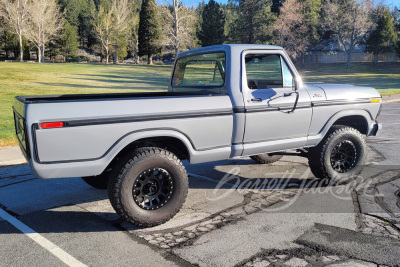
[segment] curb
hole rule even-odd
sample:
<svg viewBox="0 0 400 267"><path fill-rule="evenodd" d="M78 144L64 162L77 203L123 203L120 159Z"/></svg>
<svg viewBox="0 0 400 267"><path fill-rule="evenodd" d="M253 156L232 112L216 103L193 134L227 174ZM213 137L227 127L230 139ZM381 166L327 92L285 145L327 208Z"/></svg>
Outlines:
<svg viewBox="0 0 400 267"><path fill-rule="evenodd" d="M383 96L382 99L382 103L389 103L400 102L400 95L398 94L399 95Z"/></svg>
<svg viewBox="0 0 400 267"><path fill-rule="evenodd" d="M389 103L393 103L400 102L400 99L395 99L391 100L383 100L382 103L384 104Z"/></svg>
<svg viewBox="0 0 400 267"><path fill-rule="evenodd" d="M18 165L27 163L28 162L24 159L19 159L15 160L7 161L0 162L0 167L12 166L13 165Z"/></svg>

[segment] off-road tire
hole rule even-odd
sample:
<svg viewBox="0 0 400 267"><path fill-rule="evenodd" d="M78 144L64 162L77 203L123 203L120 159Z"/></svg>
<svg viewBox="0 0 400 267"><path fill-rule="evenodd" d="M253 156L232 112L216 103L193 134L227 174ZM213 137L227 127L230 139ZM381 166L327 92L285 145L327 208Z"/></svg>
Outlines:
<svg viewBox="0 0 400 267"><path fill-rule="evenodd" d="M279 160L284 156L282 155L277 155L266 153L265 154L261 154L252 156L249 157L258 163L261 164L269 164L275 162Z"/></svg>
<svg viewBox="0 0 400 267"><path fill-rule="evenodd" d="M82 180L92 187L99 189L107 189L110 175L110 171L109 170L105 170L102 174L96 176L92 176L82 177Z"/></svg>
<svg viewBox="0 0 400 267"><path fill-rule="evenodd" d="M136 226L143 227L152 227L164 223L172 218L181 208L187 196L188 190L188 178L186 170L181 161L176 155L164 149L156 147L139 148L121 158L118 162L114 170L108 185L108 192L110 201L114 209L122 218ZM155 209L140 207L141 203L137 202L136 190L140 175L144 175L147 171L155 173L154 170L165 170L170 181L172 181L171 190L164 204L159 204Z"/></svg>
<svg viewBox="0 0 400 267"><path fill-rule="evenodd" d="M328 133L327 135L316 147L310 148L308 155L308 160L310 168L316 178L327 179L333 184L345 184L358 176L361 172L364 166L366 159L367 148L365 138L359 131L351 127L345 126L334 126Z"/></svg>

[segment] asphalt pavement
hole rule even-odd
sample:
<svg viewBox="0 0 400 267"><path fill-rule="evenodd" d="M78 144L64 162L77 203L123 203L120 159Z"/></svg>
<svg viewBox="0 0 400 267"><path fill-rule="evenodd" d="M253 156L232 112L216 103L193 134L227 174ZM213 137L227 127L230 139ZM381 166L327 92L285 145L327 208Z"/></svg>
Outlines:
<svg viewBox="0 0 400 267"><path fill-rule="evenodd" d="M266 266L270 265L289 266L375 266L379 265L400 266L399 253L400 203L400 164L399 160L400 148L399 132L400 128L400 102L400 97L396 96L384 99L385 103L380 118L384 125L382 133L377 137L368 138L369 153L368 162L357 183L334 187L319 183L310 172L305 157L285 156L278 162L268 165L258 165L248 158L229 160L193 165L185 163L189 176L189 195L181 211L170 221L157 227L141 229L122 221L111 207L105 191L92 188L78 178L54 179L45 180L34 177L29 167L24 161L18 147L0 149L0 266L156 266L195 266Z"/></svg>

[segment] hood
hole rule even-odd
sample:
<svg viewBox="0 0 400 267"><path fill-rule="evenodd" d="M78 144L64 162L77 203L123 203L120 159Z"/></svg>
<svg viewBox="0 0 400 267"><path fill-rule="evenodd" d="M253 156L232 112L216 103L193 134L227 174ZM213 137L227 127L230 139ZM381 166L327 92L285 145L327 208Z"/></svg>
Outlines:
<svg viewBox="0 0 400 267"><path fill-rule="evenodd" d="M334 84L316 82L312 83L304 83L310 90L321 89L323 90L325 94L326 100L341 100L345 99L348 100L352 99L369 98L380 98L381 96L379 92L375 89L371 87L355 86L348 84Z"/></svg>

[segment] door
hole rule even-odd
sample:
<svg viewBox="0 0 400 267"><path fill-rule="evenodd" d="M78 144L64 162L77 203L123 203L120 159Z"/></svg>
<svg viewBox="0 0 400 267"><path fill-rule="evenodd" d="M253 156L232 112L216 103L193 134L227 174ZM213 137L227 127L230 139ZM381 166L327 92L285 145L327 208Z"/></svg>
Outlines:
<svg viewBox="0 0 400 267"><path fill-rule="evenodd" d="M242 89L245 101L246 119L246 127L243 142L244 148L243 155L250 155L296 148L300 148L306 144L308 132L312 115L311 102L308 92L300 85L297 91L299 95L297 106L293 111L297 95L293 90L294 86L292 83L298 74L291 68L291 64L285 60L284 54L279 50L271 50L270 52L260 51L246 51L242 57Z"/></svg>

